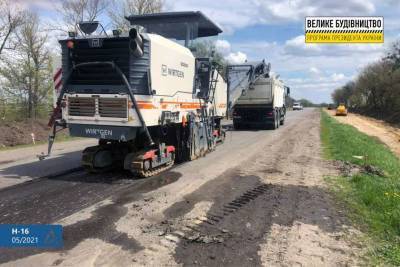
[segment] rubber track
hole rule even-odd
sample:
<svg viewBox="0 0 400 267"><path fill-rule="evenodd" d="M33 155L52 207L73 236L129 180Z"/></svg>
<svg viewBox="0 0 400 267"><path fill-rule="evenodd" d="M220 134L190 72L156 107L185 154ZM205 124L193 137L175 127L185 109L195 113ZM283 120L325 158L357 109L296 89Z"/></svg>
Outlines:
<svg viewBox="0 0 400 267"><path fill-rule="evenodd" d="M150 177L154 175L158 174L166 170L171 168L174 164L173 160L172 162L166 164L155 168L150 170L136 169L132 169L131 172L135 175L144 178ZM134 162L140 164L143 162L139 161L138 162Z"/></svg>

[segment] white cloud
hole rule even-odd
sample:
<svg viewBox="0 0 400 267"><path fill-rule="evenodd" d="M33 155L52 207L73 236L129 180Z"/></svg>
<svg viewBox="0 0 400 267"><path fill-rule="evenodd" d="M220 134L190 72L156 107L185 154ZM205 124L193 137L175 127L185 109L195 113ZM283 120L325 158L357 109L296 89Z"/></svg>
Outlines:
<svg viewBox="0 0 400 267"><path fill-rule="evenodd" d="M361 15L370 14L375 11L375 7L372 1L368 0L347 0L346 2L340 1L322 0L302 0L280 1L266 1L260 0L259 2L262 13L269 16L272 21L272 19L285 21L302 20L306 16L322 16L327 15L331 16L340 15Z"/></svg>
<svg viewBox="0 0 400 267"><path fill-rule="evenodd" d="M317 44L313 44L305 43L305 35L301 35L294 38L290 39L285 42L284 51L286 54L290 54L306 56L311 56L320 54L322 51L321 45Z"/></svg>
<svg viewBox="0 0 400 267"><path fill-rule="evenodd" d="M243 63L247 61L247 56L244 52L238 51L234 52L233 50L232 52L231 44L226 40L217 40L215 43L216 50L221 53L228 62L232 64L239 64Z"/></svg>
<svg viewBox="0 0 400 267"><path fill-rule="evenodd" d="M345 75L341 73L337 74L338 73L334 73L329 77L331 78L333 82L342 81L347 78L346 77Z"/></svg>
<svg viewBox="0 0 400 267"><path fill-rule="evenodd" d="M290 78L285 80L286 84L291 87L292 95L295 99L306 98L316 103L323 102L331 102L330 93L335 89L341 86L354 78L351 76L347 76L342 73L333 73L330 75L323 75L321 72L318 76L311 75L300 78Z"/></svg>
<svg viewBox="0 0 400 267"><path fill-rule="evenodd" d="M345 74L341 73L333 73L329 75L324 75L322 74L318 77L313 77L309 75L301 78L291 78L287 79L287 82L299 85L309 85L313 83L314 84L327 84L338 83L336 82L351 80L352 76L346 76Z"/></svg>
<svg viewBox="0 0 400 267"><path fill-rule="evenodd" d="M166 0L166 11L175 11L200 10L221 26L226 33L231 33L238 29L253 25L262 24L277 24L295 21L302 21L305 16L311 16L316 15L320 16L327 15L365 15L372 14L375 10L375 3L371 0L348 0L344 1L320 0L285 0L281 1L271 0L250 0L246 1L240 0L219 1L211 0L205 0L201 1L195 0Z"/></svg>
<svg viewBox="0 0 400 267"><path fill-rule="evenodd" d="M215 43L216 50L224 55L224 56L228 55L231 51L231 46L229 42L225 40L217 40Z"/></svg>
<svg viewBox="0 0 400 267"><path fill-rule="evenodd" d="M243 63L247 61L247 56L246 54L239 51L235 53L229 53L229 54L226 58L228 61L229 62L233 64L239 64Z"/></svg>
<svg viewBox="0 0 400 267"><path fill-rule="evenodd" d="M309 71L311 75L317 75L321 74L321 72L318 68L314 67L311 67L309 70Z"/></svg>
<svg viewBox="0 0 400 267"><path fill-rule="evenodd" d="M300 40L301 37L296 37L281 44L274 42L257 41L249 42L231 43L231 49L235 51L240 51L246 54L249 61L258 61L264 59L272 64L272 69L283 76L292 76L292 74L301 72L302 73L309 74L311 67L318 69L322 73L331 73L340 71L345 73L352 72L359 70L359 66L363 66L367 63L375 60L383 55L384 47L375 48L372 46L368 50L368 46L363 48L356 45L345 48L338 45L318 45L306 46L304 40Z"/></svg>

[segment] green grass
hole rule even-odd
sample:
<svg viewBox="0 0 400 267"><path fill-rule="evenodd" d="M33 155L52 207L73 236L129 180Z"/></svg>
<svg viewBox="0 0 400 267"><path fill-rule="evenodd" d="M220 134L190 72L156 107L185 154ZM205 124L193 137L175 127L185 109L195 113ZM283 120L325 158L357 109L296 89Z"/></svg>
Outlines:
<svg viewBox="0 0 400 267"><path fill-rule="evenodd" d="M386 173L386 177L364 174L358 174L351 177L337 177L329 179L338 198L348 206L350 217L365 231L372 241L370 255L375 264L390 264L400 266L400 160L383 144L375 138L366 135L349 125L342 124L322 111L321 126L321 136L324 147L325 156L331 159L347 161L358 165L367 164L378 167ZM352 156L365 156L366 160L357 159Z"/></svg>

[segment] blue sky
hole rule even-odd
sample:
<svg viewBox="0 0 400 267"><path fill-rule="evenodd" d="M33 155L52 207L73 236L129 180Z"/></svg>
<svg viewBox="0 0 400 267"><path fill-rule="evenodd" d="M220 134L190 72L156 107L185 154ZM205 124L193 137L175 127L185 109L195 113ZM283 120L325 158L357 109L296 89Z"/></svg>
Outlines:
<svg viewBox="0 0 400 267"><path fill-rule="evenodd" d="M239 62L247 59L251 61L265 59L272 64L272 70L281 75L282 79L292 88L292 96L296 98L307 98L314 102L330 102L330 95L333 90L354 78L363 66L380 58L387 50L391 42L400 38L400 0L348 0L344 1L322 0L233 0L218 1L214 0L165 0L165 10L174 11L200 10L221 26L224 31L216 41L217 48L229 60L233 62ZM385 44L366 44L316 45L304 43L304 16L329 16L331 15L368 16L384 16L385 22ZM55 0L36 0L30 1L16 0L24 5L39 12L44 19L54 19L57 15L54 9L59 2Z"/></svg>

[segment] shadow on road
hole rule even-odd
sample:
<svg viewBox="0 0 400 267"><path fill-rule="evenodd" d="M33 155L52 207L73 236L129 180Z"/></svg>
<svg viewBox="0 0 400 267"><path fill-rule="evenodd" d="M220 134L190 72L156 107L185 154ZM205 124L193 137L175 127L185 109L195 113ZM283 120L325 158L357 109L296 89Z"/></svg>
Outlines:
<svg viewBox="0 0 400 267"><path fill-rule="evenodd" d="M11 178L19 179L24 176L33 177L40 177L58 173L61 172L81 166L80 165L81 151L76 151L62 154L40 161L38 159L32 162L15 165L8 167L2 168L0 165L0 177Z"/></svg>

